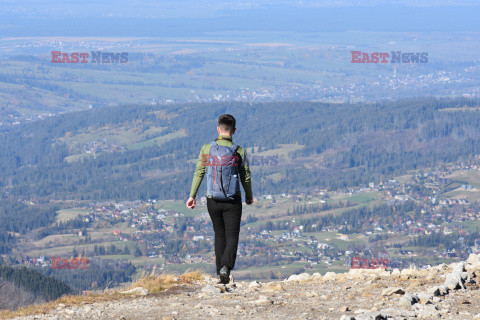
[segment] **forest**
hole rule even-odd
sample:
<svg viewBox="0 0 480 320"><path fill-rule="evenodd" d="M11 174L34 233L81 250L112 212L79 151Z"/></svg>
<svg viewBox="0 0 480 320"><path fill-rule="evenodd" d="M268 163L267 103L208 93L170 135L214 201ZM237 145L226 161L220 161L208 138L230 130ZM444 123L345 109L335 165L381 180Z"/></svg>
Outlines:
<svg viewBox="0 0 480 320"><path fill-rule="evenodd" d="M25 267L14 267L2 264L0 267L0 278L12 282L16 285L48 301L56 299L65 294L73 293L73 290L63 281L50 277L44 275L32 269Z"/></svg>
<svg viewBox="0 0 480 320"><path fill-rule="evenodd" d="M379 181L412 169L439 166L443 163L480 153L480 113L471 110L478 105L478 101L465 99L445 100L434 98L370 104L336 104L305 102L250 103L220 103L172 105L127 105L115 108L105 107L67 114L5 129L0 135L0 185L3 197L16 200L34 200L38 202L53 200L160 199L185 199L188 194L194 168L194 162L202 145L216 138L216 118L223 113L232 113L237 119L237 131L233 140L247 148L257 147L264 151L277 149L281 145L289 144L302 146L280 158L275 166L252 166L254 194L277 193L318 188L332 190ZM184 129L185 134L159 144L146 144L141 148L112 152L105 152L73 162L64 160L70 155L69 147L62 139L66 134L73 135L104 126L126 126L140 126L145 130L151 127L164 127L159 137ZM441 109L463 107L466 111L445 111ZM160 170L160 175L148 175L155 170Z"/></svg>

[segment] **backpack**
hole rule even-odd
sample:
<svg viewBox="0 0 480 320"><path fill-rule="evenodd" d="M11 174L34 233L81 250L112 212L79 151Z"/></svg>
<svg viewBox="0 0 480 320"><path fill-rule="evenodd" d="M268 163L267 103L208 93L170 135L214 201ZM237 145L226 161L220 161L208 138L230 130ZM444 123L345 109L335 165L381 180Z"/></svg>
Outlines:
<svg viewBox="0 0 480 320"><path fill-rule="evenodd" d="M237 154L238 145L234 144L231 147L218 145L215 140L209 144L211 145L207 167L207 190L208 194L212 199L219 200L233 200L235 195L240 189L238 175L239 156Z"/></svg>

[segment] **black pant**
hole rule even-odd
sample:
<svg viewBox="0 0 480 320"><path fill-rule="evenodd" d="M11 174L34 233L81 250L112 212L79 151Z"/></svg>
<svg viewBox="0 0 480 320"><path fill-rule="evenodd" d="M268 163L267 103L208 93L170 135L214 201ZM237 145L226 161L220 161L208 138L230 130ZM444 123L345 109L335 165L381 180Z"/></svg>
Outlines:
<svg viewBox="0 0 480 320"><path fill-rule="evenodd" d="M237 252L239 238L242 209L241 196L235 196L235 200L222 201L214 200L207 197L207 208L213 225L215 236L215 251L217 275L224 264L231 270L234 268Z"/></svg>

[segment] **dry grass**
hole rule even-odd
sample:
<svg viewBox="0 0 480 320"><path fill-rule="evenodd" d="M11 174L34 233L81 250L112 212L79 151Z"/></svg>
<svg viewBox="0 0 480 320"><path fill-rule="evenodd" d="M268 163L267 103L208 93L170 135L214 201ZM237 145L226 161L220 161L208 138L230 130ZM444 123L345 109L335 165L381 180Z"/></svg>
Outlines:
<svg viewBox="0 0 480 320"><path fill-rule="evenodd" d="M193 271L187 272L181 275L179 280L183 283L192 283L196 281L200 281L203 280L203 276L201 271L199 270L195 270Z"/></svg>
<svg viewBox="0 0 480 320"><path fill-rule="evenodd" d="M144 275L137 281L132 284L129 288L130 289L141 287L146 289L150 292L159 292L169 288L174 285L192 283L203 279L202 275L200 271L191 271L183 274L179 277L170 274L166 274L156 275L154 274Z"/></svg>
<svg viewBox="0 0 480 320"><path fill-rule="evenodd" d="M66 307L89 304L100 302L110 301L129 298L129 296L120 292L138 287L143 287L153 293L163 291L176 285L187 284L191 284L203 280L202 271L194 270L185 273L179 276L168 274L164 274L156 275L152 273L145 276L145 274L126 289L111 289L96 293L89 293L85 295L66 295L54 301L22 307L14 311L6 310L0 311L0 320L6 319L10 319L21 316L25 316L37 314L45 314L62 304Z"/></svg>

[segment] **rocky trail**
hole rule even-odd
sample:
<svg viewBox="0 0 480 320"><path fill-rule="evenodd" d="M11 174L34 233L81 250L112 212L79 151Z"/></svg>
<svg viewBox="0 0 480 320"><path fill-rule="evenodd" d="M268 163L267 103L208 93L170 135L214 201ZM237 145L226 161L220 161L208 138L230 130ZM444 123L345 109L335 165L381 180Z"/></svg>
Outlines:
<svg viewBox="0 0 480 320"><path fill-rule="evenodd" d="M161 293L148 293L145 289L137 288L125 295L126 299L72 306L61 305L47 314L23 317L15 319L115 319L136 320L159 319L267 319L271 320L288 319L418 319L480 319L480 255L471 254L467 261L431 267L427 269L410 269L385 271L381 269L354 269L342 274L328 273L323 276L317 273L294 275L285 280L265 283L232 281L227 285L217 284L217 279L205 275L203 280L187 286L175 286Z"/></svg>

